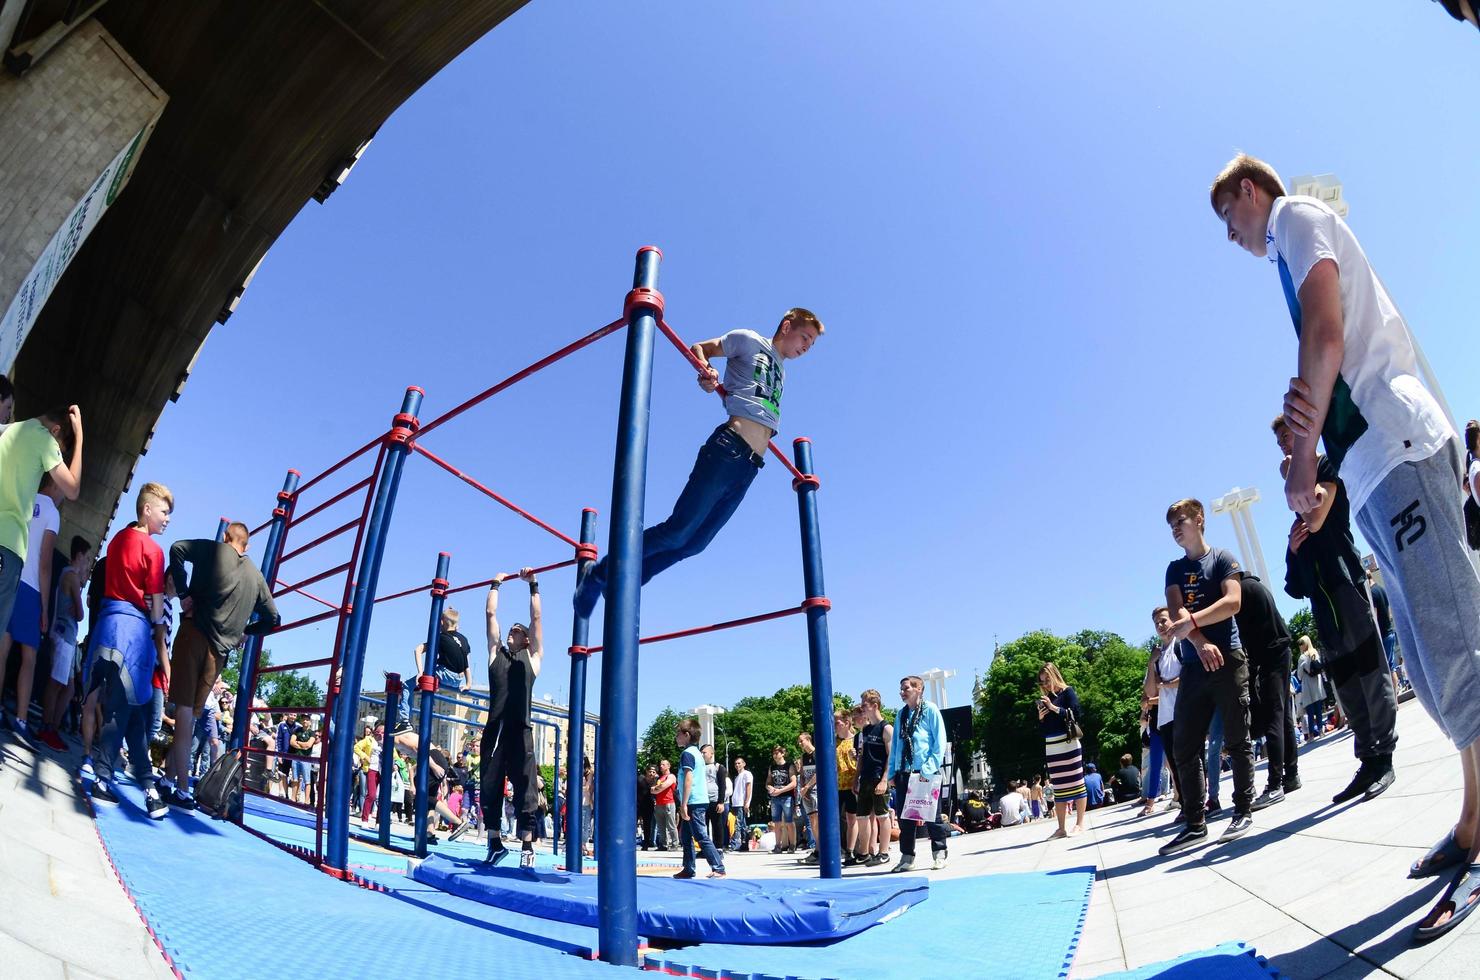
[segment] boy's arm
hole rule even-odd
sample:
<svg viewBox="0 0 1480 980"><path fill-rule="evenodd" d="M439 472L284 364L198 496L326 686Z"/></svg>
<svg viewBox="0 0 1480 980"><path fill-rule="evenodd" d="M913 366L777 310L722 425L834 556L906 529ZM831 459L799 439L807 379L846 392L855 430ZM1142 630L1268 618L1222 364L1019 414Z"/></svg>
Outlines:
<svg viewBox="0 0 1480 980"><path fill-rule="evenodd" d="M56 532L48 530L43 533L38 564L41 612L41 631L43 636L50 631L50 612L52 559L56 538Z"/></svg>
<svg viewBox="0 0 1480 980"><path fill-rule="evenodd" d="M543 648L542 603L535 574L532 569L523 569L520 576L529 584L530 592L530 659L534 675L538 677L542 663Z"/></svg>
<svg viewBox="0 0 1480 980"><path fill-rule="evenodd" d="M259 574L258 579L258 597L254 608L253 617L244 628L243 635L264 635L270 633L280 625L281 619L270 590L265 581Z"/></svg>
<svg viewBox="0 0 1480 980"><path fill-rule="evenodd" d="M184 565L189 562L194 568L200 560L195 546L198 542L193 539L175 541L169 548L166 576L174 580L176 594L183 602L189 595L187 578ZM214 548L215 542L207 542Z"/></svg>
<svg viewBox="0 0 1480 980"><path fill-rule="evenodd" d="M414 648L413 653L417 675L424 674L424 662L423 660L426 649L425 643L420 643Z"/></svg>
<svg viewBox="0 0 1480 980"><path fill-rule="evenodd" d="M497 614L499 589L505 579L504 575L500 574L494 578L490 585L485 612L489 661L491 665L500 643L501 635Z"/></svg>
<svg viewBox="0 0 1480 980"><path fill-rule="evenodd" d="M1298 363L1300 376L1292 378L1284 402L1284 415L1295 437L1295 445L1285 489L1288 507L1299 514L1314 510L1321 503L1316 488L1316 448L1330 405L1331 396L1344 357L1344 318L1341 304L1339 268L1334 260L1324 257L1309 270L1298 292L1301 316Z"/></svg>
<svg viewBox="0 0 1480 980"><path fill-rule="evenodd" d="M680 799L679 804L680 814L684 820L688 820L688 799L691 789L694 769L685 765L681 770L683 775L680 787Z"/></svg>
<svg viewBox="0 0 1480 980"><path fill-rule="evenodd" d="M73 429L74 450L70 464L64 461L52 467L49 473L57 487L68 500L75 501L80 494L83 444L83 430L79 406L73 405L68 407L67 418Z"/></svg>
<svg viewBox="0 0 1480 980"><path fill-rule="evenodd" d="M1338 488L1334 482L1319 482L1317 486L1320 502L1315 509L1302 514L1304 522L1312 533L1321 530L1335 502Z"/></svg>
<svg viewBox="0 0 1480 980"><path fill-rule="evenodd" d="M719 374L710 361L716 357L724 357L722 338L714 338L693 344L689 350L706 366L701 372L698 379L700 386L707 392L714 392L719 384Z"/></svg>
<svg viewBox="0 0 1480 980"><path fill-rule="evenodd" d="M884 733L885 759L885 774L880 783L886 783L893 776L894 756L893 747L894 725L886 723Z"/></svg>

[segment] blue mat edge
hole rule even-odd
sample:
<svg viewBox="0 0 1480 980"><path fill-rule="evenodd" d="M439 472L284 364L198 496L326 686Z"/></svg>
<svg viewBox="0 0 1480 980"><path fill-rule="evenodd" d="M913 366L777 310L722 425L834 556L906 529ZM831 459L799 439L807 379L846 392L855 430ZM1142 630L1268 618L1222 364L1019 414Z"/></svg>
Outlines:
<svg viewBox="0 0 1480 980"><path fill-rule="evenodd" d="M1133 969L1102 975L1094 980L1154 980L1176 967L1215 955L1248 956L1270 980L1290 980L1252 946L1242 941L1228 941L1207 949L1187 953L1172 959L1149 964Z"/></svg>

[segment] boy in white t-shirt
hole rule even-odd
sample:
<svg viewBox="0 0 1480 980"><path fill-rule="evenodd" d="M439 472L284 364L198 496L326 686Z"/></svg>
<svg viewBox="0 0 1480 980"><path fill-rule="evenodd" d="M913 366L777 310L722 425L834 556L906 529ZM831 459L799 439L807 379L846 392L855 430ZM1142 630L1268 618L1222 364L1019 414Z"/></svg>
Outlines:
<svg viewBox="0 0 1480 980"><path fill-rule="evenodd" d="M25 740L35 741L27 718L33 690L36 657L41 638L49 628L49 607L52 558L60 522L58 505L61 494L49 473L42 477L34 502L28 532L27 559L23 564L7 629L0 637L0 680L4 677L9 653L13 644L20 647L21 665L16 684L16 700L13 730Z"/></svg>
<svg viewBox="0 0 1480 980"><path fill-rule="evenodd" d="M1265 162L1240 153L1213 181L1209 199L1233 243L1276 264L1298 340L1298 372L1284 397L1284 417L1296 438L1284 490L1292 512L1305 513L1317 508L1324 493L1316 479L1318 437L1346 487L1355 519L1386 575L1391 609L1418 699L1460 751L1465 784L1461 815L1452 832L1410 868L1410 877L1424 877L1457 867L1450 885L1416 929L1415 941L1427 941L1450 930L1480 903L1480 649L1480 572L1466 546L1462 503L1463 457L1457 434L1434 396L1419 378L1416 351L1406 323L1347 224L1324 203L1309 197L1287 197L1277 173Z"/></svg>

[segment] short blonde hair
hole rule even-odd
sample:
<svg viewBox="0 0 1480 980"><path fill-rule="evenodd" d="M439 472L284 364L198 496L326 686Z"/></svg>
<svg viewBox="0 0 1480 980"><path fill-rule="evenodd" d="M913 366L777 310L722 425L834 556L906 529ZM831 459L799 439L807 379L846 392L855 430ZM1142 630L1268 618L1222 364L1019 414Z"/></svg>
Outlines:
<svg viewBox="0 0 1480 980"><path fill-rule="evenodd" d="M151 502L162 503L172 511L174 506L174 500L171 491L163 484L152 482L147 482L141 487L136 498L136 518L142 520L145 507Z"/></svg>
<svg viewBox="0 0 1480 980"><path fill-rule="evenodd" d="M1194 518L1204 518L1204 508L1202 503L1194 498L1183 498L1170 505L1166 513L1166 522L1170 525L1177 516L1188 516Z"/></svg>
<svg viewBox="0 0 1480 980"><path fill-rule="evenodd" d="M1272 198L1284 197L1287 193L1282 181L1273 167L1261 160L1245 153L1238 153L1222 170L1213 181L1210 190L1210 203L1215 213L1219 212L1218 198L1226 194L1237 195L1242 181L1247 178Z"/></svg>
<svg viewBox="0 0 1480 980"><path fill-rule="evenodd" d="M447 606L442 610L442 615L453 627L457 626L460 620L460 613L455 607Z"/></svg>
<svg viewBox="0 0 1480 980"><path fill-rule="evenodd" d="M826 332L824 326L816 314L806 308L797 307L789 309L781 318L781 323L790 321L793 327L798 328L808 326L814 327L820 337ZM780 324L778 324L778 332L780 329Z"/></svg>

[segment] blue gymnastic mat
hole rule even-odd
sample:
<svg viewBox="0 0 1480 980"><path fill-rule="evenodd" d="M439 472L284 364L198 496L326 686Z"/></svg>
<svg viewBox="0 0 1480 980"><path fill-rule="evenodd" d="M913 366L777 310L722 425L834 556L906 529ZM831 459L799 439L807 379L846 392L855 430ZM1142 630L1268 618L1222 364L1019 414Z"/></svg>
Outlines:
<svg viewBox="0 0 1480 980"><path fill-rule="evenodd" d="M119 782L120 805L96 804L98 830L122 883L174 965L185 977L311 977L315 980L361 980L370 971L377 976L413 978L456 971L456 964L474 964L479 977L554 979L633 976L632 972L578 956L587 933L563 930L546 921L464 903L461 911L419 904L341 882L231 824L173 808L160 822L146 817L139 788ZM305 915L273 915L287 902Z"/></svg>
<svg viewBox="0 0 1480 980"><path fill-rule="evenodd" d="M929 903L880 925L831 943L784 947L705 943L682 949L649 953L647 967L680 976L723 977L727 980L759 980L784 977L805 980L895 980L935 975L968 978L1067 978L1088 907L1095 868L1085 867L1045 873L1005 874L931 880Z"/></svg>
<svg viewBox="0 0 1480 980"><path fill-rule="evenodd" d="M1282 975L1252 948L1241 942L1228 942L1208 950L1193 953L1171 960L1142 967L1135 970L1103 975L1097 980L1280 980Z"/></svg>
<svg viewBox="0 0 1480 980"><path fill-rule="evenodd" d="M672 940L768 945L834 939L859 932L898 917L929 896L929 880L919 877L881 876L822 879L680 880L639 876L637 880L638 930L646 936ZM516 867L494 866L435 855L420 863L412 872L413 879L458 896L554 920L595 927L599 924L596 876L522 871Z"/></svg>

